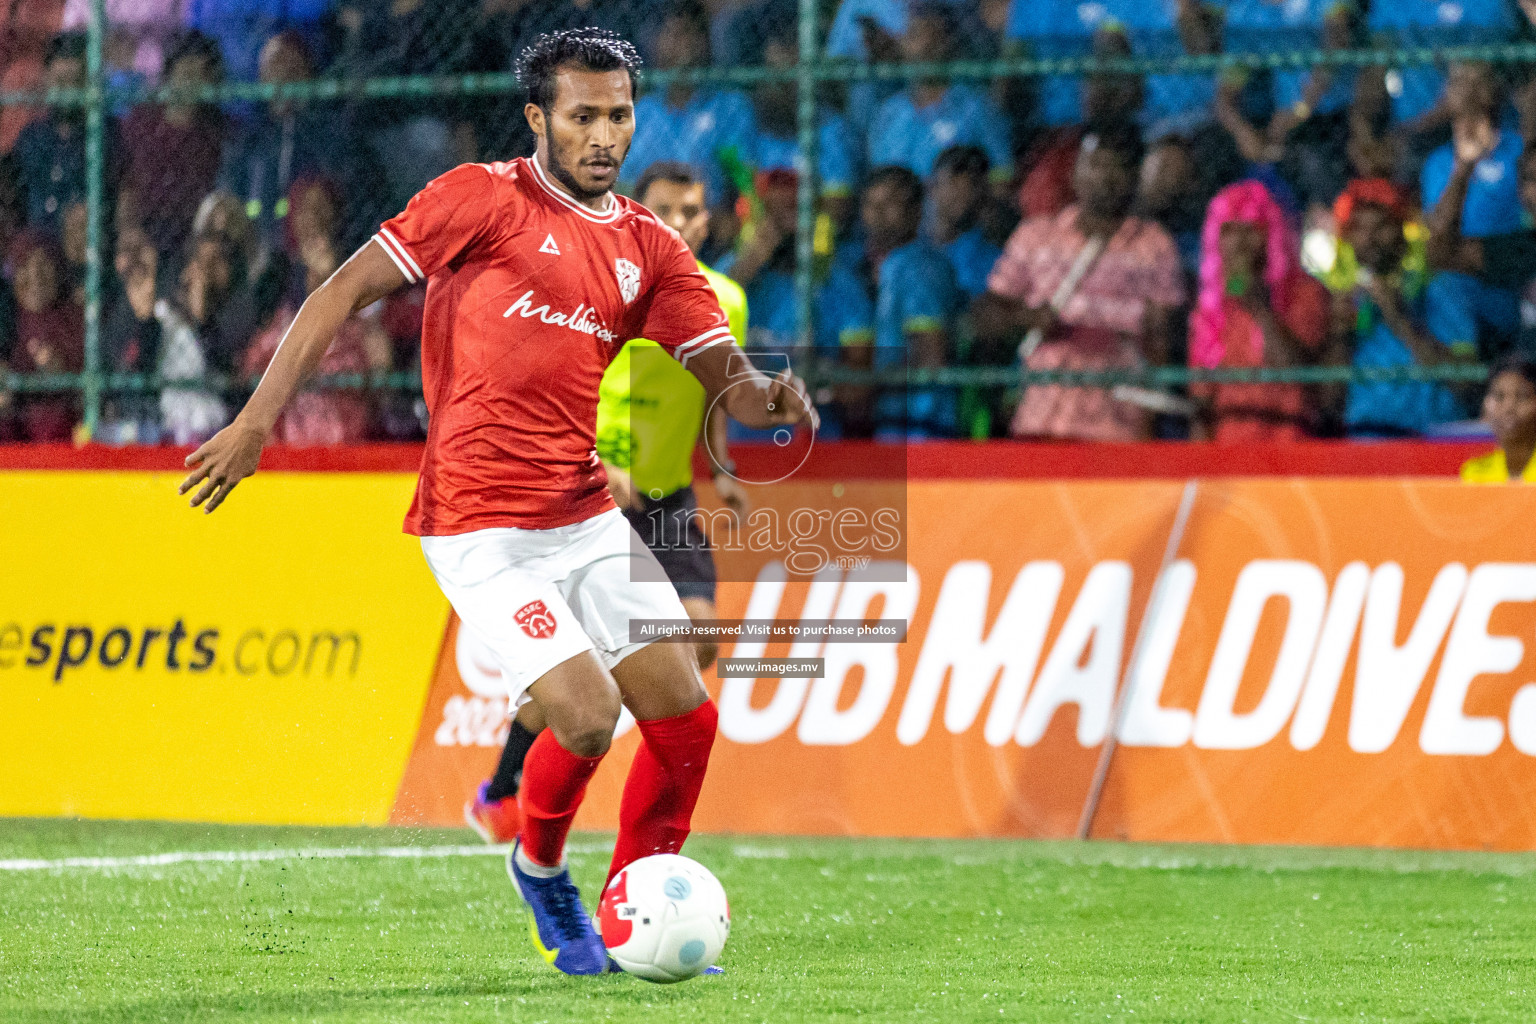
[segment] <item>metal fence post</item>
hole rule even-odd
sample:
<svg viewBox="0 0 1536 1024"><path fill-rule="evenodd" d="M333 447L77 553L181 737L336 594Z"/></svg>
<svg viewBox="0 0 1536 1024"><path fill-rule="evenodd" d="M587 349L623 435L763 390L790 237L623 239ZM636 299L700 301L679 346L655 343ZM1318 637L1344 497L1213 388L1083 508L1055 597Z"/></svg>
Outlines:
<svg viewBox="0 0 1536 1024"><path fill-rule="evenodd" d="M104 142L106 97L103 61L103 42L106 30L105 0L92 0L91 16L87 30L87 90L85 150L87 185L87 229L84 304L83 428L87 439L95 435L101 414L103 387L100 322L101 316L102 255L104 208Z"/></svg>
<svg viewBox="0 0 1536 1024"><path fill-rule="evenodd" d="M797 198L797 221L795 259L796 335L798 347L807 352L813 349L812 304L817 182L816 123L816 82L813 63L819 61L817 30L818 8L817 0L799 0L797 80L797 139L799 155Z"/></svg>

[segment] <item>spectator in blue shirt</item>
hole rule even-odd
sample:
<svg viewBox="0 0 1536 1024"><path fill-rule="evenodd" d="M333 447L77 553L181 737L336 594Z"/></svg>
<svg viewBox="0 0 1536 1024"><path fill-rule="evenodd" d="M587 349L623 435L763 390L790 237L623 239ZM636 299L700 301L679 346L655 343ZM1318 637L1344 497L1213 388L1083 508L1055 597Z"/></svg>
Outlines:
<svg viewBox="0 0 1536 1024"><path fill-rule="evenodd" d="M1349 180L1348 140L1356 74L1353 69L1321 66L1306 70L1278 70L1256 78L1235 69L1223 74L1217 92L1216 119L1230 132L1244 158L1258 167L1273 166L1306 206L1328 206ZM1361 16L1351 0L1292 0L1283 4L1264 0L1245 0L1227 7L1226 35L1230 47L1245 52L1272 53L1320 48L1325 50L1348 49L1360 42ZM1269 84L1269 95L1254 97L1250 88Z"/></svg>
<svg viewBox="0 0 1536 1024"><path fill-rule="evenodd" d="M879 58L870 50L867 25L872 25L891 38L899 38L907 32L912 3L907 0L841 0L827 35L826 52L829 57L867 61ZM972 28L979 32L987 30L988 12L980 11L975 19L966 18L974 7L987 7L987 0L978 5L972 0L931 0L952 9L957 17L975 22L966 26L968 39Z"/></svg>
<svg viewBox="0 0 1536 1024"><path fill-rule="evenodd" d="M751 226L738 250L715 262L716 269L740 283L747 293L750 312L749 343L754 348L790 351L797 348L794 280L798 176L794 171L778 170L758 173L755 186L762 204L763 217ZM845 345L868 345L873 339L873 306L845 261L821 261L816 270L816 288L813 298L813 343L819 355L837 357Z"/></svg>
<svg viewBox="0 0 1536 1024"><path fill-rule="evenodd" d="M1519 132L1496 127L1503 99L1493 69L1486 64L1453 64L1447 77L1445 108L1452 115L1455 140L1435 150L1426 160L1420 177L1424 208L1430 212L1431 232L1448 235L1449 221L1459 221L1458 235L1476 239L1502 234L1521 224L1524 214L1519 195L1519 167L1524 148ZM1476 337L1489 342L1487 355L1494 356L1513 343L1519 331L1520 301L1518 291L1489 284L1474 276L1449 269L1436 276L1435 303L1453 303L1459 310L1443 314L1476 323ZM1475 151L1477 159L1467 157Z"/></svg>
<svg viewBox="0 0 1536 1024"><path fill-rule="evenodd" d="M1536 219L1536 150L1526 150L1518 163L1519 185L1522 209L1519 221L1499 233L1478 238L1463 237L1457 214L1478 160L1492 147L1492 131L1459 127L1456 133L1456 163L1445 193L1430 215L1427 256L1430 267L1454 273L1455 278L1471 276L1487 287L1512 291L1521 295L1519 351L1527 357L1536 351ZM1481 352L1486 362L1503 354L1496 347L1486 346ZM1454 279L1449 273L1441 276Z"/></svg>
<svg viewBox="0 0 1536 1024"><path fill-rule="evenodd" d="M348 110L331 104L279 98L257 109L240 127L231 143L226 147L219 186L243 200L245 213L268 251L280 250L284 243L283 225L288 214L288 190L301 178L319 176L338 182L344 195L357 197L344 222L365 233L403 203L392 203L374 149L352 123ZM308 81L314 77L313 60L305 41L295 32L283 32L270 39L261 51L260 76L263 83L281 84ZM359 244L363 239L344 234L344 248ZM399 151L391 150L391 160L400 160Z"/></svg>
<svg viewBox="0 0 1536 1024"><path fill-rule="evenodd" d="M249 81L257 77L261 47L274 33L287 29L300 30L311 43L318 43L323 35L322 25L337 5L335 0L187 0L185 19L187 26L215 39L223 52L224 66L232 79Z"/></svg>
<svg viewBox="0 0 1536 1024"><path fill-rule="evenodd" d="M1336 205L1335 215L1361 269L1351 286L1333 297L1334 334L1353 349L1352 363L1356 368L1431 366L1476 359L1475 324L1455 315L1458 305L1437 302L1436 285L1404 270L1406 203L1396 188L1381 178L1352 181ZM1454 392L1443 384L1431 382L1368 382L1349 385L1345 416L1347 430L1352 435L1409 436L1432 432L1436 426L1463 418L1466 411Z"/></svg>
<svg viewBox="0 0 1536 1024"><path fill-rule="evenodd" d="M1353 42L1363 14L1356 0L1233 0L1225 5L1225 48L1231 52L1271 54L1313 50L1321 43L1324 49L1346 48ZM1304 70L1276 69L1272 75L1273 100L1276 112L1291 111L1304 100L1310 115L1347 112L1353 98L1354 69L1319 67Z"/></svg>
<svg viewBox="0 0 1536 1024"><path fill-rule="evenodd" d="M1477 164L1470 180L1462 211L1461 231L1466 237L1481 237L1503 231L1520 216L1516 166L1524 146L1518 131L1498 128L1498 119L1504 98L1493 67L1479 63L1460 63L1450 66L1443 106L1456 126L1478 126L1492 136L1492 146ZM1425 209L1432 208L1443 195L1455 162L1455 148L1449 141L1432 152L1424 163L1420 181Z"/></svg>
<svg viewBox="0 0 1536 1024"><path fill-rule="evenodd" d="M980 146L989 154L994 181L1007 182L1014 172L1009 124L985 94L966 85L925 78L914 82L882 103L869 128L868 155L870 164L903 166L923 178L930 174L940 153L952 145L968 144ZM908 61L943 61L953 56L955 16L947 6L927 3L911 9L901 47Z"/></svg>
<svg viewBox="0 0 1536 1024"><path fill-rule="evenodd" d="M1218 19L1207 12L1199 0L1015 0L1007 32L1037 56L1086 56L1091 52L1094 35L1103 29L1122 29L1130 39L1138 56L1174 56L1217 52L1219 48ZM1148 76L1145 119L1152 134L1189 130L1208 119L1215 88L1210 74L1190 75L1165 74ZM1040 81L1041 118L1047 125L1071 124L1082 121L1080 85L1074 76L1053 75Z"/></svg>
<svg viewBox="0 0 1536 1024"><path fill-rule="evenodd" d="M43 230L56 240L62 236L66 214L71 206L85 202L86 188L85 157L85 119L83 107L50 107L45 115L27 125L20 134L14 148L26 205L26 225ZM44 87L61 89L85 87L85 34L73 32L56 35L50 42L45 58ZM114 125L108 124L109 153L113 146Z"/></svg>
<svg viewBox="0 0 1536 1024"><path fill-rule="evenodd" d="M838 227L847 223L859 178L861 147L844 116L820 103L817 109L817 135L816 166L821 204ZM798 170L800 157L797 130L797 89L793 82L768 82L757 87L753 96L758 131L748 160L756 171ZM763 60L768 67L791 68L796 62L798 47L793 22L780 22L771 26L763 48Z"/></svg>
<svg viewBox="0 0 1536 1024"><path fill-rule="evenodd" d="M989 163L985 151L975 146L956 146L945 150L939 157L931 179L927 228L928 239L943 251L953 270L957 286L968 301L984 292L993 265L1001 254L1001 249L987 238L980 221L983 208L988 200L987 186Z"/></svg>
<svg viewBox="0 0 1536 1024"><path fill-rule="evenodd" d="M733 90L704 89L684 84L674 84L661 93L650 93L640 98L635 109L636 130L624 167L628 172L620 183L631 189L640 170L662 159L692 164L703 172L709 203L717 206L724 198L726 181L719 154L733 146L739 159L748 159L756 136L756 120L751 101L743 94ZM705 11L694 3L683 3L672 8L664 20L656 40L657 65L664 70L705 67L709 64L709 23Z"/></svg>
<svg viewBox="0 0 1536 1024"><path fill-rule="evenodd" d="M953 324L962 300L951 266L943 252L920 237L924 192L922 181L908 168L887 165L871 173L861 200L861 221L865 236L864 270L875 287L875 334L873 348L848 348L849 365L883 368L935 369L948 364ZM878 437L952 437L959 431L955 390L927 386L878 391L872 405L870 425ZM853 422L860 421L861 396L853 395L849 402Z"/></svg>
<svg viewBox="0 0 1536 1024"><path fill-rule="evenodd" d="M1506 0L1377 0L1369 5L1366 24L1378 44L1393 48L1434 47L1510 41L1520 27L1514 5ZM1412 66L1387 69L1383 74L1383 83L1390 100L1393 121L1415 133L1445 126L1451 114L1440 101L1446 78L1433 63L1419 63Z"/></svg>
<svg viewBox="0 0 1536 1024"><path fill-rule="evenodd" d="M874 305L861 283L843 260L818 260L812 295L813 352L802 351L798 345L795 264L798 174L786 169L758 173L755 187L762 204L763 217L752 223L737 251L716 261L715 268L743 285L751 315L747 346L755 351L789 353L795 366L808 359L842 363L844 350L853 347L867 350L874 338ZM844 436L841 405L817 400L823 417L817 436L832 438ZM732 423L731 438L750 439L768 436Z"/></svg>

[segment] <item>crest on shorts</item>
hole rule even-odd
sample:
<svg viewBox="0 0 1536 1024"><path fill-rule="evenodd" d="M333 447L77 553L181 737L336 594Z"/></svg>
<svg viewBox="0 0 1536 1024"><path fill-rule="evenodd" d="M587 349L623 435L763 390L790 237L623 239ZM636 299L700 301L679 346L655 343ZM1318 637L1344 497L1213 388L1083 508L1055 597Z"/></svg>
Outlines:
<svg viewBox="0 0 1536 1024"><path fill-rule="evenodd" d="M557 624L553 615L541 600L534 600L524 605L514 613L514 619L528 636L535 639L542 639L550 637L555 633Z"/></svg>
<svg viewBox="0 0 1536 1024"><path fill-rule="evenodd" d="M631 303L638 295L640 288L640 280L641 270L637 265L624 258L618 258L615 262L615 272L622 298L625 304Z"/></svg>

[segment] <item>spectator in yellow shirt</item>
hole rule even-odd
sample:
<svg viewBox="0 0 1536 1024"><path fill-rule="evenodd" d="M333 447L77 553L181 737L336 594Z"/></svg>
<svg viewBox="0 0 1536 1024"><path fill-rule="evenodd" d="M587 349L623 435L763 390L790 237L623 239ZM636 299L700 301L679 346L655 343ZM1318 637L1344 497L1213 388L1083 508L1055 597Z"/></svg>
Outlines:
<svg viewBox="0 0 1536 1024"><path fill-rule="evenodd" d="M1507 483L1512 481L1536 483L1536 393L1536 360L1523 356L1513 356L1499 363L1490 378L1489 388L1483 404L1483 417L1495 435L1499 450L1469 460L1461 467L1461 480L1468 483Z"/></svg>

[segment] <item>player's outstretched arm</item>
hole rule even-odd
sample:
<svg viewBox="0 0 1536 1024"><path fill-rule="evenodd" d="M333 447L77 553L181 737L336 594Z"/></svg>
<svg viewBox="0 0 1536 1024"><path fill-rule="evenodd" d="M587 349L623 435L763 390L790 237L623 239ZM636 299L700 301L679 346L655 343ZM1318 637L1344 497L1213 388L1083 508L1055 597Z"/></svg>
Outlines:
<svg viewBox="0 0 1536 1024"><path fill-rule="evenodd" d="M283 339L252 397L232 422L189 456L185 463L192 471L179 486L180 495L198 487L189 504L213 512L240 481L256 472L261 453L285 404L318 367L339 328L352 314L405 284L405 279L381 247L370 240L308 297Z"/></svg>
<svg viewBox="0 0 1536 1024"><path fill-rule="evenodd" d="M757 369L738 346L724 343L708 347L689 358L685 366L702 382L707 393L710 407L720 404L729 416L749 427L760 429L809 423L814 430L819 424L819 418L809 398L804 383L787 368L780 374L770 377Z"/></svg>

